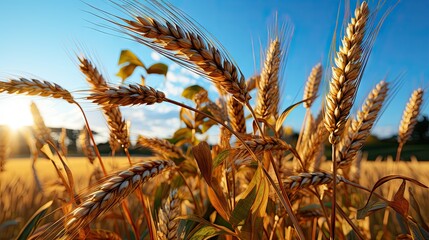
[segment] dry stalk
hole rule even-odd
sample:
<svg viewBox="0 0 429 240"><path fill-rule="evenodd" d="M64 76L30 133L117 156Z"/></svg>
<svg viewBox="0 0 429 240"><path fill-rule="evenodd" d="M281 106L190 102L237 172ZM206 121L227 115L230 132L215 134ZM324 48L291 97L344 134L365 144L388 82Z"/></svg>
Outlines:
<svg viewBox="0 0 429 240"><path fill-rule="evenodd" d="M143 104L150 105L156 103L162 103L165 99L165 94L150 87L133 84L127 85L129 86L110 87L105 91L98 91L91 93L88 99L100 105L118 105L122 106L133 105L139 105Z"/></svg>
<svg viewBox="0 0 429 240"><path fill-rule="evenodd" d="M172 240L179 239L177 231L178 230L179 220L175 219L180 215L180 199L178 198L178 194L177 189L173 189L170 193L162 208L158 213L158 239L163 240Z"/></svg>
<svg viewBox="0 0 429 240"><path fill-rule="evenodd" d="M154 161L150 161L138 163L132 166L126 170L110 177L100 184L94 192L85 197L83 202L74 209L71 213L66 216L66 223L65 225L67 233L73 235L81 228L86 226L95 219L106 212L126 198L130 194L142 184L175 165L172 161L158 160Z"/></svg>
<svg viewBox="0 0 429 240"><path fill-rule="evenodd" d="M129 35L139 42L155 50L188 68L206 77L223 90L233 95L239 101L243 103L247 102L250 98L244 77L239 68L229 58L226 53L216 46L213 41L205 36L194 26L190 26L189 22L181 24L181 16L175 16L171 9L161 9L174 16L174 23L167 20L160 16L156 19L148 16L152 12L144 13L145 9L135 6L131 6L128 10L133 20L120 18L126 25L115 23L129 32ZM189 25L189 29L185 28Z"/></svg>
<svg viewBox="0 0 429 240"><path fill-rule="evenodd" d="M338 145L338 151L337 166L341 169L349 166L352 161L355 157L357 153L363 145L366 139L370 134L372 127L376 121L379 114L383 106L384 100L386 99L388 91L388 83L383 80L379 83L376 86L368 95L364 104L361 110L357 113L356 117L352 120L350 125Z"/></svg>
<svg viewBox="0 0 429 240"><path fill-rule="evenodd" d="M342 44L335 58L335 66L332 70L332 78L330 82L330 89L326 97L326 106L324 120L325 125L329 132L329 140L331 144L336 144L344 130L344 126L353 104L356 93L357 87L359 85L362 65L363 43L365 28L369 15L368 3L364 2L355 11L355 18L352 18L346 30L346 34L342 40Z"/></svg>
<svg viewBox="0 0 429 240"><path fill-rule="evenodd" d="M157 154L164 157L168 159L185 159L186 157L181 149L166 140L157 138L148 138L144 136L139 136L137 142L140 145L146 147L150 149Z"/></svg>
<svg viewBox="0 0 429 240"><path fill-rule="evenodd" d="M246 133L246 121L244 113L244 107L241 103L234 99L234 98L230 97L229 99L228 97L228 102L227 106L229 119L232 127L236 132L241 133Z"/></svg>
<svg viewBox="0 0 429 240"><path fill-rule="evenodd" d="M303 103L305 108L310 108L314 101L317 95L322 77L322 73L323 69L321 63L318 63L313 67L309 76L307 80L304 92L303 99L310 99Z"/></svg>
<svg viewBox="0 0 429 240"><path fill-rule="evenodd" d="M258 99L257 97L255 112L257 116L262 118L267 119L271 116L276 116L278 112L278 105L280 97L279 94L279 69L281 64L282 56L282 52L280 39L276 37L276 38L271 41L269 47L267 51L263 69L261 74L260 81L257 85L258 89Z"/></svg>
<svg viewBox="0 0 429 240"><path fill-rule="evenodd" d="M35 79L18 78L20 79L10 79L9 82L0 82L0 92L6 92L10 94L24 94L37 96L50 97L56 98L63 99L70 103L75 103L71 93L55 83L51 83L46 81L42 81Z"/></svg>
<svg viewBox="0 0 429 240"><path fill-rule="evenodd" d="M403 113L402 119L399 127L398 136L398 142L399 144L396 158L396 162L400 160L400 154L404 145L410 138L415 126L417 122L417 118L420 112L420 109L423 102L423 96L424 92L422 88L417 88L412 94L409 100Z"/></svg>
<svg viewBox="0 0 429 240"><path fill-rule="evenodd" d="M59 142L60 148L62 152L63 155L66 156L67 156L68 152L67 146L65 142L67 137L67 132L66 128L62 128L61 131L61 133L59 138Z"/></svg>

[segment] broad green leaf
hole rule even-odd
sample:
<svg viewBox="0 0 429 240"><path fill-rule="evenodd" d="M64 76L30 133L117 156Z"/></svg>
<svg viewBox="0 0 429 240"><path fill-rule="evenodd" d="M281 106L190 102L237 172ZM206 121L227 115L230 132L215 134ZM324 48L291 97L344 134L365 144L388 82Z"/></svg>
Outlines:
<svg viewBox="0 0 429 240"><path fill-rule="evenodd" d="M128 77L132 75L134 71L137 66L138 65L132 64L131 63L129 64L124 66L120 68L119 72L116 75L120 77L122 80L123 83Z"/></svg>
<svg viewBox="0 0 429 240"><path fill-rule="evenodd" d="M305 99L303 100L298 102L288 107L284 110L276 121L275 128L276 132L278 132L281 128L283 124L290 112L294 109L299 105L310 99Z"/></svg>
<svg viewBox="0 0 429 240"><path fill-rule="evenodd" d="M204 88L198 85L193 85L184 89L182 93L182 96L188 99L193 100L194 96L201 91L203 91L208 92Z"/></svg>
<svg viewBox="0 0 429 240"><path fill-rule="evenodd" d="M213 169L214 169L218 166L223 163L223 162L230 154L230 150L225 150L221 152L215 157L215 159L213 161Z"/></svg>
<svg viewBox="0 0 429 240"><path fill-rule="evenodd" d="M370 214L375 211L383 209L387 207L388 205L389 204L383 201L372 201L363 208L358 210L357 213L357 219L363 219Z"/></svg>
<svg viewBox="0 0 429 240"><path fill-rule="evenodd" d="M148 74L161 74L165 76L167 75L168 70L168 66L166 64L162 63L156 63L152 65L146 70Z"/></svg>
<svg viewBox="0 0 429 240"><path fill-rule="evenodd" d="M136 66L140 66L144 68L145 68L145 66L141 61L134 53L129 50L122 50L120 56L118 63L118 65L123 65L121 64L128 63Z"/></svg>
<svg viewBox="0 0 429 240"><path fill-rule="evenodd" d="M22 230L21 231L16 239L19 240L23 240L28 239L28 238L33 232L36 228L40 221L46 213L49 207L52 205L53 201L50 201L38 209L26 224Z"/></svg>
<svg viewBox="0 0 429 240"><path fill-rule="evenodd" d="M251 212L251 210L257 196L257 190L256 186L253 186L253 187L249 193L245 198L239 200L231 214L230 223L234 226L236 226L243 225L245 221Z"/></svg>

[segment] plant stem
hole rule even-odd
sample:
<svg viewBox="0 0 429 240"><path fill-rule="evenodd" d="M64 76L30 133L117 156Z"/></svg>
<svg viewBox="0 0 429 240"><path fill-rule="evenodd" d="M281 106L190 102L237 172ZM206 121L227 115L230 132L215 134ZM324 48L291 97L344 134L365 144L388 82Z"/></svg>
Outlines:
<svg viewBox="0 0 429 240"><path fill-rule="evenodd" d="M400 142L397 149L396 158L395 162L399 162L401 157L401 154L404 144L403 142Z"/></svg>
<svg viewBox="0 0 429 240"><path fill-rule="evenodd" d="M97 156L101 167L103 172L104 176L107 176L107 172L106 170L100 154L96 143L91 130L85 113L84 112L83 108L80 105L80 104L75 101L73 101L78 107L82 113L84 118L85 124L89 135L94 146L94 150Z"/></svg>
<svg viewBox="0 0 429 240"><path fill-rule="evenodd" d="M334 144L332 144L332 148L333 174L333 187L332 198L331 215L331 219L330 230L331 234L330 239L334 240L335 238L335 233L336 213L336 194L337 174L337 170L336 151L336 143Z"/></svg>

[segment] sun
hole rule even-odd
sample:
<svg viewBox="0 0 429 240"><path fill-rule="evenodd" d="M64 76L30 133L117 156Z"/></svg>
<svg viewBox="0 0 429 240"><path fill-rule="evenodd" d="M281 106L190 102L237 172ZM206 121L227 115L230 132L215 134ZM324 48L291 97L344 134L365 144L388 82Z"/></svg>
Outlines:
<svg viewBox="0 0 429 240"><path fill-rule="evenodd" d="M7 98L0 98L0 125L6 125L12 130L18 130L23 127L32 125L32 118L30 110L30 105L31 101L27 99L18 97L11 97Z"/></svg>

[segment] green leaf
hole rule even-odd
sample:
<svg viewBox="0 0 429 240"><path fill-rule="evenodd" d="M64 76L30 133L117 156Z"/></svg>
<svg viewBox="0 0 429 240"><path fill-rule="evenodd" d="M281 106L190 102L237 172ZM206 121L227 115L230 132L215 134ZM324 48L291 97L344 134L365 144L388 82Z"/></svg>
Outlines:
<svg viewBox="0 0 429 240"><path fill-rule="evenodd" d="M357 219L363 219L371 213L375 211L383 209L387 207L388 205L389 204L383 201L372 201L363 208L358 210L357 213Z"/></svg>
<svg viewBox="0 0 429 240"><path fill-rule="evenodd" d="M37 210L35 214L29 220L21 231L16 239L19 240L23 240L28 239L28 238L33 232L36 228L40 221L46 213L49 207L52 205L53 201L50 201L48 202Z"/></svg>
<svg viewBox="0 0 429 240"><path fill-rule="evenodd" d="M129 50L122 50L120 56L118 63L118 65L123 65L121 64L128 63L136 66L140 66L144 68L145 68L145 66L141 61L134 53Z"/></svg>
<svg viewBox="0 0 429 240"><path fill-rule="evenodd" d="M290 112L294 109L299 105L310 99L305 99L303 100L298 102L288 107L283 111L279 117L276 122L275 127L276 132L278 132L281 128L283 124Z"/></svg>
<svg viewBox="0 0 429 240"><path fill-rule="evenodd" d="M156 63L152 65L146 70L148 74L161 74L165 76L167 75L168 70L168 66L166 64L162 63Z"/></svg>
<svg viewBox="0 0 429 240"><path fill-rule="evenodd" d="M191 138L192 136L192 130L188 128L181 128L179 129L174 133L173 138L178 141L185 138Z"/></svg>
<svg viewBox="0 0 429 240"><path fill-rule="evenodd" d="M408 220L408 225L412 236L414 240L423 240L428 238L426 238L425 238L423 233L421 232L422 228L417 224L413 221L409 219ZM427 237L427 235L425 236Z"/></svg>
<svg viewBox="0 0 429 240"><path fill-rule="evenodd" d="M128 64L120 68L120 69L116 75L117 76L121 78L123 83L129 76L131 76L132 75L134 71L137 66L137 65L132 64Z"/></svg>
<svg viewBox="0 0 429 240"><path fill-rule="evenodd" d="M225 233L225 232L216 228L212 226L204 226L201 228L196 232L188 239L193 240L202 240L209 239L215 236Z"/></svg>
<svg viewBox="0 0 429 240"><path fill-rule="evenodd" d="M184 89L182 93L182 96L188 99L193 100L194 96L201 91L203 91L208 92L204 88L198 85L193 85Z"/></svg>
<svg viewBox="0 0 429 240"><path fill-rule="evenodd" d="M221 152L215 157L215 159L213 161L213 169L214 169L218 166L223 163L223 162L226 158L227 157L230 155L230 150L225 150Z"/></svg>

